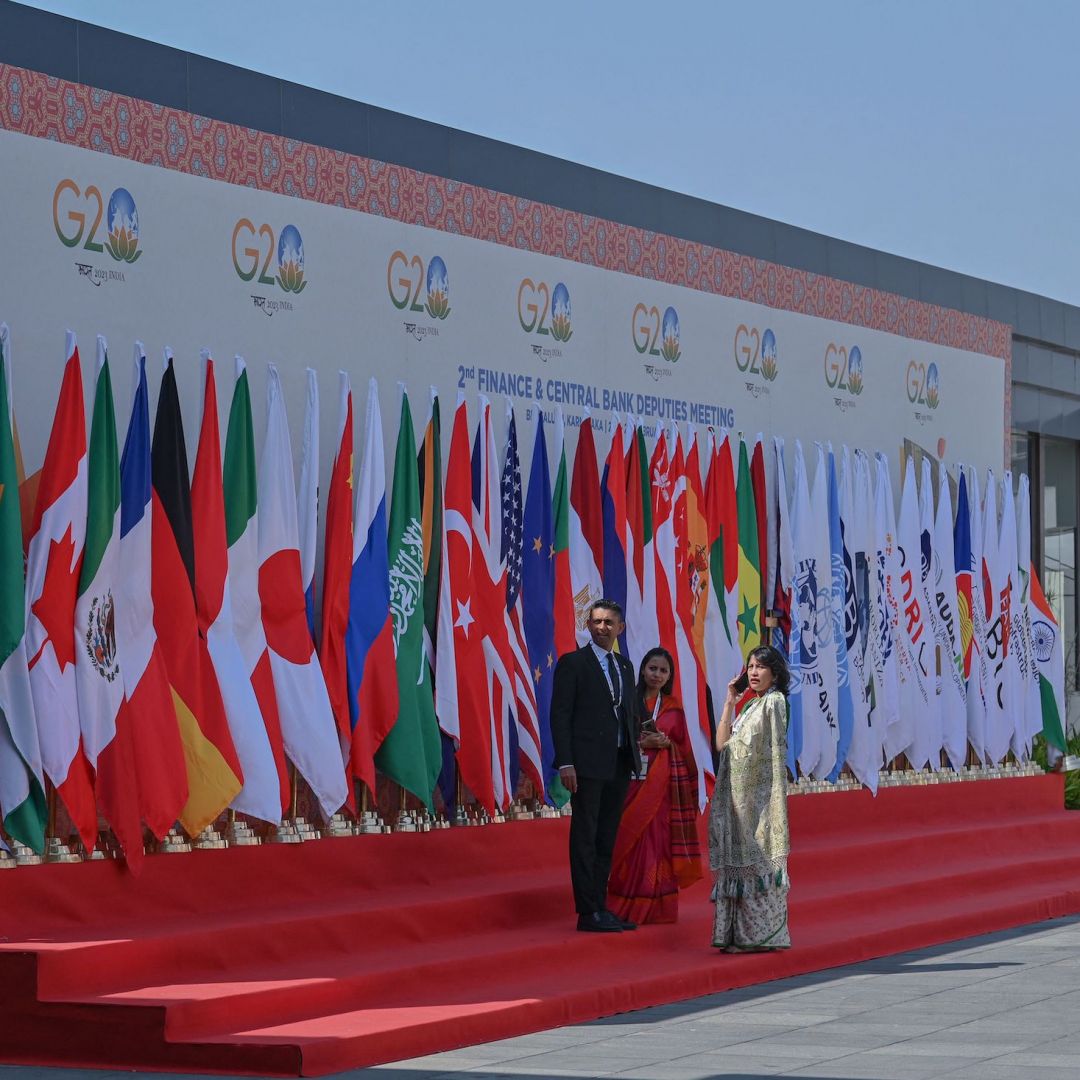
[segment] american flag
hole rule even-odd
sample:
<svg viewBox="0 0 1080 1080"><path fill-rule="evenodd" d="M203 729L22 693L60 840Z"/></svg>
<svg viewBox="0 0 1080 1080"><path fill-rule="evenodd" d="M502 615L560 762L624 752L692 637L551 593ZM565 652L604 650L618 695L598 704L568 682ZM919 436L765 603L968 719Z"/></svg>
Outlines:
<svg viewBox="0 0 1080 1080"><path fill-rule="evenodd" d="M523 626L521 595L523 553L523 515L524 505L514 408L508 403L508 441L501 478L502 524L501 558L506 570L506 608L507 630L513 657L513 679L516 704L515 713L517 735L521 762L536 789L538 796L542 797L544 789L541 747L535 692Z"/></svg>

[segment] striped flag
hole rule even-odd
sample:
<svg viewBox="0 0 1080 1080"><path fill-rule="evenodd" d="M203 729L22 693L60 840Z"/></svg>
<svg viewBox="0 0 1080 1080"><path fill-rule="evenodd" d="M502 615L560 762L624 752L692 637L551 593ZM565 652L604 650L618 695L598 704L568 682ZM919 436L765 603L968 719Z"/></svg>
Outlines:
<svg viewBox="0 0 1080 1080"><path fill-rule="evenodd" d="M627 466L623 443L623 427L617 415L614 429L600 484L603 534L603 597L614 600L626 611L628 590L627 553ZM625 629L619 643L623 653L628 648ZM636 664L642 654L630 657Z"/></svg>
<svg viewBox="0 0 1080 1080"><path fill-rule="evenodd" d="M230 583L223 475L214 362L207 351L203 351L204 379L203 414L191 488L191 498L195 552L195 591L200 633L204 636L218 682L230 730L243 775L243 787L233 801L231 808L274 824L282 819L281 790L277 765L259 705L235 631Z"/></svg>
<svg viewBox="0 0 1080 1080"><path fill-rule="evenodd" d="M482 643L491 729L490 758L496 806L505 808L513 797L511 762L516 755L511 734L515 696L512 678L513 663L506 623L506 567L502 560L502 495L489 400L480 397L480 414L472 454L472 532L473 536L472 567L474 610Z"/></svg>
<svg viewBox="0 0 1080 1080"><path fill-rule="evenodd" d="M156 634L152 578L152 520L151 445L145 351L141 341L134 344L134 395L120 466L121 499L120 556L124 571L118 583L116 602L116 639L126 700L134 735L134 754L142 819L157 839L162 839L178 819L189 795L186 763L165 659Z"/></svg>
<svg viewBox="0 0 1080 1080"><path fill-rule="evenodd" d="M500 484L502 505L501 560L506 569L506 628L511 656L518 759L532 783L539 797L543 797L545 781L537 703L528 648L524 628L522 603L524 491L522 487L515 412L508 400L508 440Z"/></svg>
<svg viewBox="0 0 1080 1080"><path fill-rule="evenodd" d="M164 655L187 768L189 789L187 801L180 814L181 824L192 837L203 831L226 809L243 787L243 778L209 652L199 632L195 599L194 542L187 456L172 353L166 349L164 371L159 392L151 451L153 491L152 548L152 590L156 632Z"/></svg>
<svg viewBox="0 0 1080 1080"><path fill-rule="evenodd" d="M1030 564L1031 581L1030 594L1033 651L1037 671L1040 696L1042 730L1048 742L1063 754L1068 752L1064 726L1066 717L1064 691L1064 650L1058 622L1044 593L1033 565Z"/></svg>
<svg viewBox="0 0 1080 1080"><path fill-rule="evenodd" d="M97 837L97 813L91 773L81 739L76 691L75 605L84 544L87 507L87 448L81 366L74 333L67 332L64 375L38 487L27 552L26 591L28 614L26 637L29 673L45 775L52 781L87 850L92 851Z"/></svg>
<svg viewBox="0 0 1080 1080"><path fill-rule="evenodd" d="M660 641L657 619L652 494L649 473L649 461L643 428L639 425L630 432L626 488L626 538L625 543L627 579L626 624L626 638L629 657L638 665L647 651Z"/></svg>
<svg viewBox="0 0 1080 1080"><path fill-rule="evenodd" d="M383 434L376 379L370 378L365 420L364 447L356 491L346 647L346 658L351 731L352 774L363 780L373 794L375 790L374 755L398 718L399 706L387 546L387 515Z"/></svg>
<svg viewBox="0 0 1080 1080"><path fill-rule="evenodd" d="M562 410L559 406L556 412L555 441L558 463L552 497L554 570L554 637L556 658L577 648L577 621L571 575L570 554L570 511L569 496L570 486L566 455L564 420Z"/></svg>
<svg viewBox="0 0 1080 1080"><path fill-rule="evenodd" d="M597 459L591 417L585 416L580 426L574 460L569 506L569 541L571 584L575 612L577 645L586 645L592 640L586 625L592 604L602 597L604 565L604 533Z"/></svg>
<svg viewBox="0 0 1080 1080"><path fill-rule="evenodd" d="M120 522L120 473L113 394L105 339L98 336L97 373L88 457L88 508L86 540L75 612L77 639L75 674L83 743L88 762L96 771L96 792L101 812L112 828L130 868L138 872L144 852L130 715L124 709L124 694L115 633L117 589L123 571L119 548Z"/></svg>
<svg viewBox="0 0 1080 1080"><path fill-rule="evenodd" d="M26 605L18 474L13 433L13 410L10 386L12 363L8 324L0 322L0 810L7 835L40 853L44 850L47 813L40 747L29 677L26 644Z"/></svg>
<svg viewBox="0 0 1080 1080"><path fill-rule="evenodd" d="M760 550L758 534L758 518L748 455L745 440L740 440L738 472L736 492L738 546L738 573L739 607L737 618L739 647L742 655L760 644L762 639L761 583Z"/></svg>

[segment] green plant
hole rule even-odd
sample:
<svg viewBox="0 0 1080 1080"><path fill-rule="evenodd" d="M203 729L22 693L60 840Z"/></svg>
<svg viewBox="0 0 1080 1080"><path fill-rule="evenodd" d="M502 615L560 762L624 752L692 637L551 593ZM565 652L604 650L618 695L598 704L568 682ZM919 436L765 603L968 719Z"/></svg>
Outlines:
<svg viewBox="0 0 1080 1080"><path fill-rule="evenodd" d="M1080 809L1080 771L1075 771L1065 774L1065 805L1067 809ZM1034 739L1032 750L1032 759L1044 769L1048 770L1047 753L1047 744L1044 736L1040 734ZM1068 753L1072 755L1080 755L1080 733L1067 736L1066 744Z"/></svg>

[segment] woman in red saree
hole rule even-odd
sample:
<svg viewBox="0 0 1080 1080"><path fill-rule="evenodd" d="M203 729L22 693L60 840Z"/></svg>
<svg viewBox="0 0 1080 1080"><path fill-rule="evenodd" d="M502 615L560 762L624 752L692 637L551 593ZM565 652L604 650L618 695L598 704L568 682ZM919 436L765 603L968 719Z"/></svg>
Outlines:
<svg viewBox="0 0 1080 1080"><path fill-rule="evenodd" d="M674 663L670 653L659 647L646 653L640 666L638 688L643 721L641 743L644 776L631 779L613 855L608 894L609 909L619 918L639 923L669 923L677 921L679 891L703 877L697 820L698 812L696 776L683 709L673 693Z"/></svg>

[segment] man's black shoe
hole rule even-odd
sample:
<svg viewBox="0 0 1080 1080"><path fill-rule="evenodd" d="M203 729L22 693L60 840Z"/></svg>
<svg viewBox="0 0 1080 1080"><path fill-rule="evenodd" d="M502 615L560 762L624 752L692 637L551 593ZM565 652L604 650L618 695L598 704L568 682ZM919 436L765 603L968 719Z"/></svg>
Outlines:
<svg viewBox="0 0 1080 1080"><path fill-rule="evenodd" d="M577 926L578 932L614 933L622 931L622 926L607 911L579 915Z"/></svg>
<svg viewBox="0 0 1080 1080"><path fill-rule="evenodd" d="M606 916L618 924L621 931L632 931L637 929L637 924L631 921L622 919L612 912L605 910L602 914Z"/></svg>

